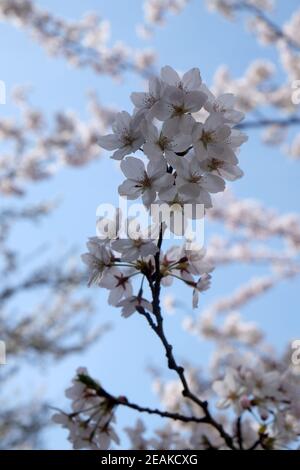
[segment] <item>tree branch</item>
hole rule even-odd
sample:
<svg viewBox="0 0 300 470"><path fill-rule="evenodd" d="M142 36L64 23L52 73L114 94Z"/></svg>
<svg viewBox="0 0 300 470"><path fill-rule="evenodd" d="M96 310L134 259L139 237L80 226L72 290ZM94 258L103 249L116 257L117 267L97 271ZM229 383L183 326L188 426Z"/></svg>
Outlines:
<svg viewBox="0 0 300 470"><path fill-rule="evenodd" d="M300 50L300 44L282 30L280 26L279 26L269 18L267 16L260 8L251 3L251 4L246 1L242 1L233 7L237 10L243 10L249 12L253 14L266 24L273 32L276 37L283 40L292 48L299 52Z"/></svg>
<svg viewBox="0 0 300 470"><path fill-rule="evenodd" d="M155 323L150 315L141 308L137 309L141 314L145 316L150 326L162 342L168 362L168 368L176 372L182 384L182 395L192 401L201 408L204 414L204 417L200 418L200 422L209 424L217 430L230 449L236 450L232 437L224 430L223 426L214 419L208 409L208 401L203 401L191 392L182 366L178 365L173 354L173 346L168 341L165 334L163 324L163 317L161 313L160 304L161 272L160 274L160 255L163 238L162 226L161 228L158 243L158 251L155 256L155 272L152 277L146 276L152 293L152 309L157 323Z"/></svg>
<svg viewBox="0 0 300 470"><path fill-rule="evenodd" d="M257 121L246 121L235 126L235 128L240 129L250 129L261 128L269 126L273 126L286 127L294 125L299 125L300 123L300 117L298 116L292 116L292 117L284 119L268 119L268 118L256 120Z"/></svg>

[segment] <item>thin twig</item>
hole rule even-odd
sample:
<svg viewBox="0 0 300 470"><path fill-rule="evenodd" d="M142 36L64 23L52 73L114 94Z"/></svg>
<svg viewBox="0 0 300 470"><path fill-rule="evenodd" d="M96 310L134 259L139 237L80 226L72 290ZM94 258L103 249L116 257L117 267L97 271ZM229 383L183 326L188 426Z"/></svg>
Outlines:
<svg viewBox="0 0 300 470"><path fill-rule="evenodd" d="M266 24L272 31L277 38L285 41L287 45L299 52L300 50L300 44L282 30L280 26L279 26L274 22L258 7L245 1L243 1L233 6L237 10L242 10L247 11L253 14Z"/></svg>

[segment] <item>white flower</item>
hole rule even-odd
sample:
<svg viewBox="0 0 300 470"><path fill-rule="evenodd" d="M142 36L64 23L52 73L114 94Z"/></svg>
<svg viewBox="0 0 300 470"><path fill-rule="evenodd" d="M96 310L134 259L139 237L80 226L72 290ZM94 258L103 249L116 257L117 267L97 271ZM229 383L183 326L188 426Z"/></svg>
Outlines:
<svg viewBox="0 0 300 470"><path fill-rule="evenodd" d="M168 118L173 120L174 126L177 126L177 130L181 130L186 129L186 134L188 129L190 129L194 122L195 122L190 113L194 113L200 110L206 101L207 97L203 92L199 91L191 91L187 93L180 89L171 87L166 93L165 100L168 105Z"/></svg>
<svg viewBox="0 0 300 470"><path fill-rule="evenodd" d="M117 307L122 307L122 316L126 318L130 316L137 311L137 308L141 307L148 311L152 312L152 306L150 302L143 298L139 296L130 296L132 297L127 297L127 298L120 301L117 305Z"/></svg>
<svg viewBox="0 0 300 470"><path fill-rule="evenodd" d="M235 162L238 159L233 155L229 156L229 155L225 153L224 158L229 157L232 162L228 162L222 159L222 155L221 158L207 158L199 163L202 170L219 176L229 181L233 181L243 176L243 172Z"/></svg>
<svg viewBox="0 0 300 470"><path fill-rule="evenodd" d="M228 139L231 134L231 129L228 125L224 124L222 117L219 114L215 113L209 116L204 123L196 123L192 133L192 137L195 153L198 159L202 160L208 157L213 157L217 158L222 156L225 153L233 153L228 144L226 139Z"/></svg>
<svg viewBox="0 0 300 470"><path fill-rule="evenodd" d="M212 265L205 260L205 249L193 250L189 249L189 244L187 243L182 246L173 246L168 249L166 253L161 255L161 274L163 275L162 282L163 285L168 286L172 283L172 275L179 277L191 285L195 286L195 289L199 291L206 290L209 286L210 277L206 275L214 269ZM203 275L196 285L194 282L193 275Z"/></svg>
<svg viewBox="0 0 300 470"><path fill-rule="evenodd" d="M144 438L143 434L146 432L146 428L142 420L138 418L134 427L128 427L124 428L125 431L129 438L131 442L132 449L137 450L144 450L148 448L148 441Z"/></svg>
<svg viewBox="0 0 300 470"><path fill-rule="evenodd" d="M210 286L211 282L211 277L208 273L204 273L194 286L192 302L193 308L197 308L198 307L199 297L199 293L208 290Z"/></svg>
<svg viewBox="0 0 300 470"><path fill-rule="evenodd" d="M177 126L174 124L173 119L164 123L160 131L153 124L148 122L144 124L143 129L146 142L142 148L149 159L162 159L165 152L183 152L187 150L191 144L191 138L189 135L178 132Z"/></svg>
<svg viewBox="0 0 300 470"><path fill-rule="evenodd" d="M294 416L287 411L283 412L280 412L277 414L271 427L271 435L272 437L270 441L271 446L269 447L279 449L284 448L292 441L296 441L300 433L300 429L299 420Z"/></svg>
<svg viewBox="0 0 300 470"><path fill-rule="evenodd" d="M125 273L116 268L112 268L105 276L103 276L100 282L100 286L110 290L108 301L110 305L116 306L120 300L124 297L128 297L132 295L132 285L130 279L130 272Z"/></svg>
<svg viewBox="0 0 300 470"><path fill-rule="evenodd" d="M133 92L131 95L131 99L136 108L135 107L135 112L137 116L144 115L148 119L153 119L153 117L163 120L168 117L169 112L168 109L167 104L163 101L163 97L165 88L164 84L157 77L153 77L149 79L149 92Z"/></svg>
<svg viewBox="0 0 300 470"><path fill-rule="evenodd" d="M170 86L178 88L187 92L195 91L200 89L202 82L200 72L198 68L192 68L181 77L179 75L172 67L168 66L164 66L161 70L161 77L164 82Z"/></svg>
<svg viewBox="0 0 300 470"><path fill-rule="evenodd" d="M114 133L99 138L99 145L107 150L113 150L118 149L113 153L112 158L120 161L124 156L129 154L129 153L137 151L144 142L142 134L139 128L139 121L138 117L131 117L129 113L123 111L117 114L116 119L112 127Z"/></svg>
<svg viewBox="0 0 300 470"><path fill-rule="evenodd" d="M155 201L157 193L166 188L172 187L174 180L174 176L168 173L167 172L167 165L163 160L161 161L149 162L146 170L143 162L139 159L134 157L128 157L121 162L121 168L124 174L128 178L119 187L119 195L128 197L128 199L135 199L141 196L145 206L148 207Z"/></svg>
<svg viewBox="0 0 300 470"><path fill-rule="evenodd" d="M204 173L199 164L199 161L194 157L181 159L181 164L176 167L177 174L176 181L176 186L178 193L188 197L195 202L204 204L206 208L212 207L212 201L209 193L215 193L224 191L225 187L224 180L218 176Z"/></svg>
<svg viewBox="0 0 300 470"><path fill-rule="evenodd" d="M279 400L283 398L283 394L280 390L281 380L281 376L277 370L269 371L265 370L264 366L260 362L252 369L246 370L245 375L245 383L248 387L249 393L253 394L254 398L261 400L265 400L269 398L275 399Z"/></svg>
<svg viewBox="0 0 300 470"><path fill-rule="evenodd" d="M245 387L242 383L237 371L235 369L229 368L228 369L223 380L218 380L213 383L212 387L216 394L220 396L221 400L216 404L220 408L227 408L230 406L232 406L236 413L239 414L241 409L240 402L240 398L244 395L245 391Z"/></svg>
<svg viewBox="0 0 300 470"><path fill-rule="evenodd" d="M189 272L194 275L201 275L213 271L214 267L205 257L206 255L206 250L203 248L197 248L193 242L191 250L188 242L183 245L182 250L182 257L186 257L189 267Z"/></svg>
<svg viewBox="0 0 300 470"><path fill-rule="evenodd" d="M72 442L74 449L106 450L111 446L112 441L119 444L119 439L112 426L112 424L115 420L113 412L114 406L111 400L102 395L100 391L100 385L88 376L86 369L78 369L77 374L73 381L72 387L67 390L66 394L72 401L71 407L73 411L69 414L63 412L57 413L52 417L53 421L60 424L69 431L69 435L68 439Z"/></svg>
<svg viewBox="0 0 300 470"><path fill-rule="evenodd" d="M82 261L88 266L90 273L88 283L89 287L92 283L99 284L103 274L111 268L111 264L113 260L113 256L110 250L105 242L98 238L94 237L87 244L89 252L82 255L81 256Z"/></svg>
<svg viewBox="0 0 300 470"><path fill-rule="evenodd" d="M152 240L144 239L141 233L141 236L135 238L121 239L114 241L112 244L113 249L120 253L123 261L131 262L136 260L139 258L146 257L150 255L155 255L158 249L156 244Z"/></svg>
<svg viewBox="0 0 300 470"><path fill-rule="evenodd" d="M218 113L223 116L224 123L227 123L231 125L239 123L244 117L244 113L234 109L236 99L234 95L230 93L221 94L217 99L206 86L202 84L201 90L207 94L208 98L204 106L204 107L210 114L214 113Z"/></svg>

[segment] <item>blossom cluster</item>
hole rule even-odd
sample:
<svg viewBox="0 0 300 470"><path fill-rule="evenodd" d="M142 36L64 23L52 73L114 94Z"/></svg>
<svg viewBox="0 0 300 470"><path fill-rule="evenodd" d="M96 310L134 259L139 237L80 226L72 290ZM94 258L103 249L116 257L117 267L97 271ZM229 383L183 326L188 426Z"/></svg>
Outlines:
<svg viewBox="0 0 300 470"><path fill-rule="evenodd" d="M275 47L278 57L278 64L265 60L255 60L246 71L243 77L235 80L231 79L228 69L222 66L215 75L215 81L219 90L226 89L237 95L238 103L242 110L254 110L253 119L255 127L263 129L263 142L272 145L282 144L290 135L287 131L290 126L299 125L299 119L298 92L294 90L300 75L299 61L300 47L300 37L299 33L300 15L299 9L294 11L289 19L281 25L276 23L268 14L273 8L275 2L271 0L250 0L246 1L234 0L209 0L207 4L208 8L218 12L229 19L236 19L241 11L247 14L247 26L255 35L261 44ZM292 138L292 142L287 145L282 145L282 151L294 159L299 159L300 153L300 138L298 132ZM277 73L279 67L283 69L286 75L286 79L278 84ZM293 100L293 92L297 98ZM259 115L254 112L259 109Z"/></svg>
<svg viewBox="0 0 300 470"><path fill-rule="evenodd" d="M236 155L240 146L247 138L243 133L234 129L234 125L242 120L243 114L234 108L234 96L226 94L216 98L202 82L199 70L195 68L190 70L181 76L169 66L162 68L160 77L154 77L149 80L149 90L145 92L135 92L130 96L135 106L133 116L124 111L118 114L112 127L113 133L100 138L98 143L107 150L113 151L112 158L121 161L120 166L126 179L119 187L119 194L130 200L141 198L145 207L149 210L155 204L166 204L171 208L170 219L163 219L162 231L166 224L170 230L176 232L177 228L174 213L179 211L184 218L197 218L197 211L192 210L187 216L186 203L194 207L199 203L207 209L212 207L211 194L224 191L225 179L234 180L242 176ZM123 306L123 315L127 316L135 310L136 304L144 300L138 295L133 295L132 278L141 272L149 281L154 276L155 257L158 252L157 237L151 230L151 237L141 233L123 239L118 232L112 240L110 236L93 238L88 242L89 253L82 256L84 261L90 268L90 284L94 282L110 291L109 304ZM165 253L159 252L160 274L163 286L169 284L173 278L178 278L193 288L193 307L198 305L198 293L208 288L210 283L210 273L213 268L204 258L205 251L190 247L187 240L182 247L172 247ZM199 110L204 111L205 117L202 122L199 117ZM127 156L138 151L140 156ZM113 225L117 228L118 222L114 220ZM185 234L183 229L181 235Z"/></svg>
<svg viewBox="0 0 300 470"><path fill-rule="evenodd" d="M225 179L232 181L242 176L242 172L238 165L237 153L241 145L248 138L240 131L233 127L243 119L243 114L234 108L234 95L226 94L216 98L202 82L199 70L195 68L190 70L181 76L169 66L162 68L160 77L150 78L148 91L132 93L131 98L135 108L132 116L124 111L118 114L113 127L113 133L98 140L102 147L113 152L112 159L121 160L121 169L127 179L119 188L120 195L132 200L142 196L143 203L148 207L157 200L171 204L175 203L182 205L189 202L203 204L206 209L212 207L211 194L222 192L225 187ZM142 158L127 156L138 151L143 153ZM199 116L200 109L204 115L203 122Z"/></svg>
<svg viewBox="0 0 300 470"><path fill-rule="evenodd" d="M152 35L154 26L164 24L166 16L170 13L177 14L181 12L189 2L189 0L145 0L143 5L144 15L144 23L137 25L137 33L146 40Z"/></svg>
<svg viewBox="0 0 300 470"><path fill-rule="evenodd" d="M120 77L126 69L131 69L140 74L148 73L152 68L155 58L154 52L147 50L133 50L120 40L112 46L108 45L110 38L110 22L102 18L95 12L88 13L78 21L68 21L36 6L33 0L2 0L0 4L0 19L10 22L16 27L24 29L30 33L34 39L45 48L48 54L65 58L74 67L88 67L98 74L108 74L115 77Z"/></svg>
<svg viewBox="0 0 300 470"><path fill-rule="evenodd" d="M229 349L221 340L219 349L215 350L215 361L211 370L212 380L208 382L199 369L189 367L187 371L189 382L200 396L215 402L216 407L222 415L218 417L225 427L241 446L241 450L249 449L261 450L292 449L299 440L300 431L299 424L299 376L290 369L283 358L279 360L271 360L254 352L237 353L236 348ZM209 449L228 449L213 427L202 424L191 424L187 426L181 423L176 423L172 428L172 432L176 431L177 439L174 435L171 439L174 448ZM177 381L165 381L158 376L154 383L154 388L163 404L172 411L182 412L184 408L181 397L181 390ZM161 435L164 428L167 433L167 427L160 429ZM223 414L226 410L230 410L227 414Z"/></svg>
<svg viewBox="0 0 300 470"><path fill-rule="evenodd" d="M257 423L252 423L253 428L260 436L263 448L268 449L278 449L286 446L292 441L297 441L300 434L300 429L298 417L295 413L295 388L287 383L291 379L289 371L282 373L273 368L269 370L262 362L259 362L252 366L243 365L237 368L228 368L223 378L214 382L212 387L214 392L219 396L219 400L216 405L220 408L231 408L239 416L246 410L257 419Z"/></svg>
<svg viewBox="0 0 300 470"><path fill-rule="evenodd" d="M88 104L90 116L85 122L73 111L59 111L50 119L39 109L30 104L27 87L19 86L13 90L12 98L19 111L20 118L1 117L0 122L0 140L6 149L0 157L0 193L9 196L22 196L25 192L25 186L29 181L36 182L49 178L58 172L62 167L69 166L77 167L87 164L92 160L99 157L101 151L97 142L100 136L111 124L114 118L115 112L112 108L104 107L99 101L95 93L90 93Z"/></svg>
<svg viewBox="0 0 300 470"><path fill-rule="evenodd" d="M113 424L115 420L114 412L115 402L105 395L99 384L89 377L88 372L85 368L78 368L77 374L73 380L73 384L70 388L66 390L66 396L72 400L72 412L68 414L61 411L53 415L53 421L60 424L69 431L69 440L72 442L74 449L81 449L104 450L109 448L112 442L119 443L119 439L114 429Z"/></svg>
<svg viewBox="0 0 300 470"><path fill-rule="evenodd" d="M139 238L134 238L110 240L103 240L97 237L92 237L87 244L89 251L82 255L83 262L87 264L89 271L89 286L93 283L109 291L108 304L122 308L122 316L129 317L141 307L148 311L152 311L152 303L142 297L141 288L134 294L133 279L138 275L144 276L151 282L155 272L155 255L159 250L154 240ZM209 289L211 277L209 273L213 270L213 266L205 260L205 250L191 250L187 243L180 246L173 246L165 252L161 251L159 259L161 282L163 286L169 286L174 279L179 279L193 289L193 307L197 308L199 293Z"/></svg>

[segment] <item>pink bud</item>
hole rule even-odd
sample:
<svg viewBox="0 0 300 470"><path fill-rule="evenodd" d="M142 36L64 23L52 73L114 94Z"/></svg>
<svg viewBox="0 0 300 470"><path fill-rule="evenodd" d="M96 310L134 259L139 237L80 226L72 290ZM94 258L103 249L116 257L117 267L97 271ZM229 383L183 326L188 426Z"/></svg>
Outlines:
<svg viewBox="0 0 300 470"><path fill-rule="evenodd" d="M119 396L118 399L120 402L127 403L128 400L127 399L125 396Z"/></svg>
<svg viewBox="0 0 300 470"><path fill-rule="evenodd" d="M251 408L251 403L247 396L245 395L243 395L240 399L240 405L241 405L243 409L247 409Z"/></svg>

